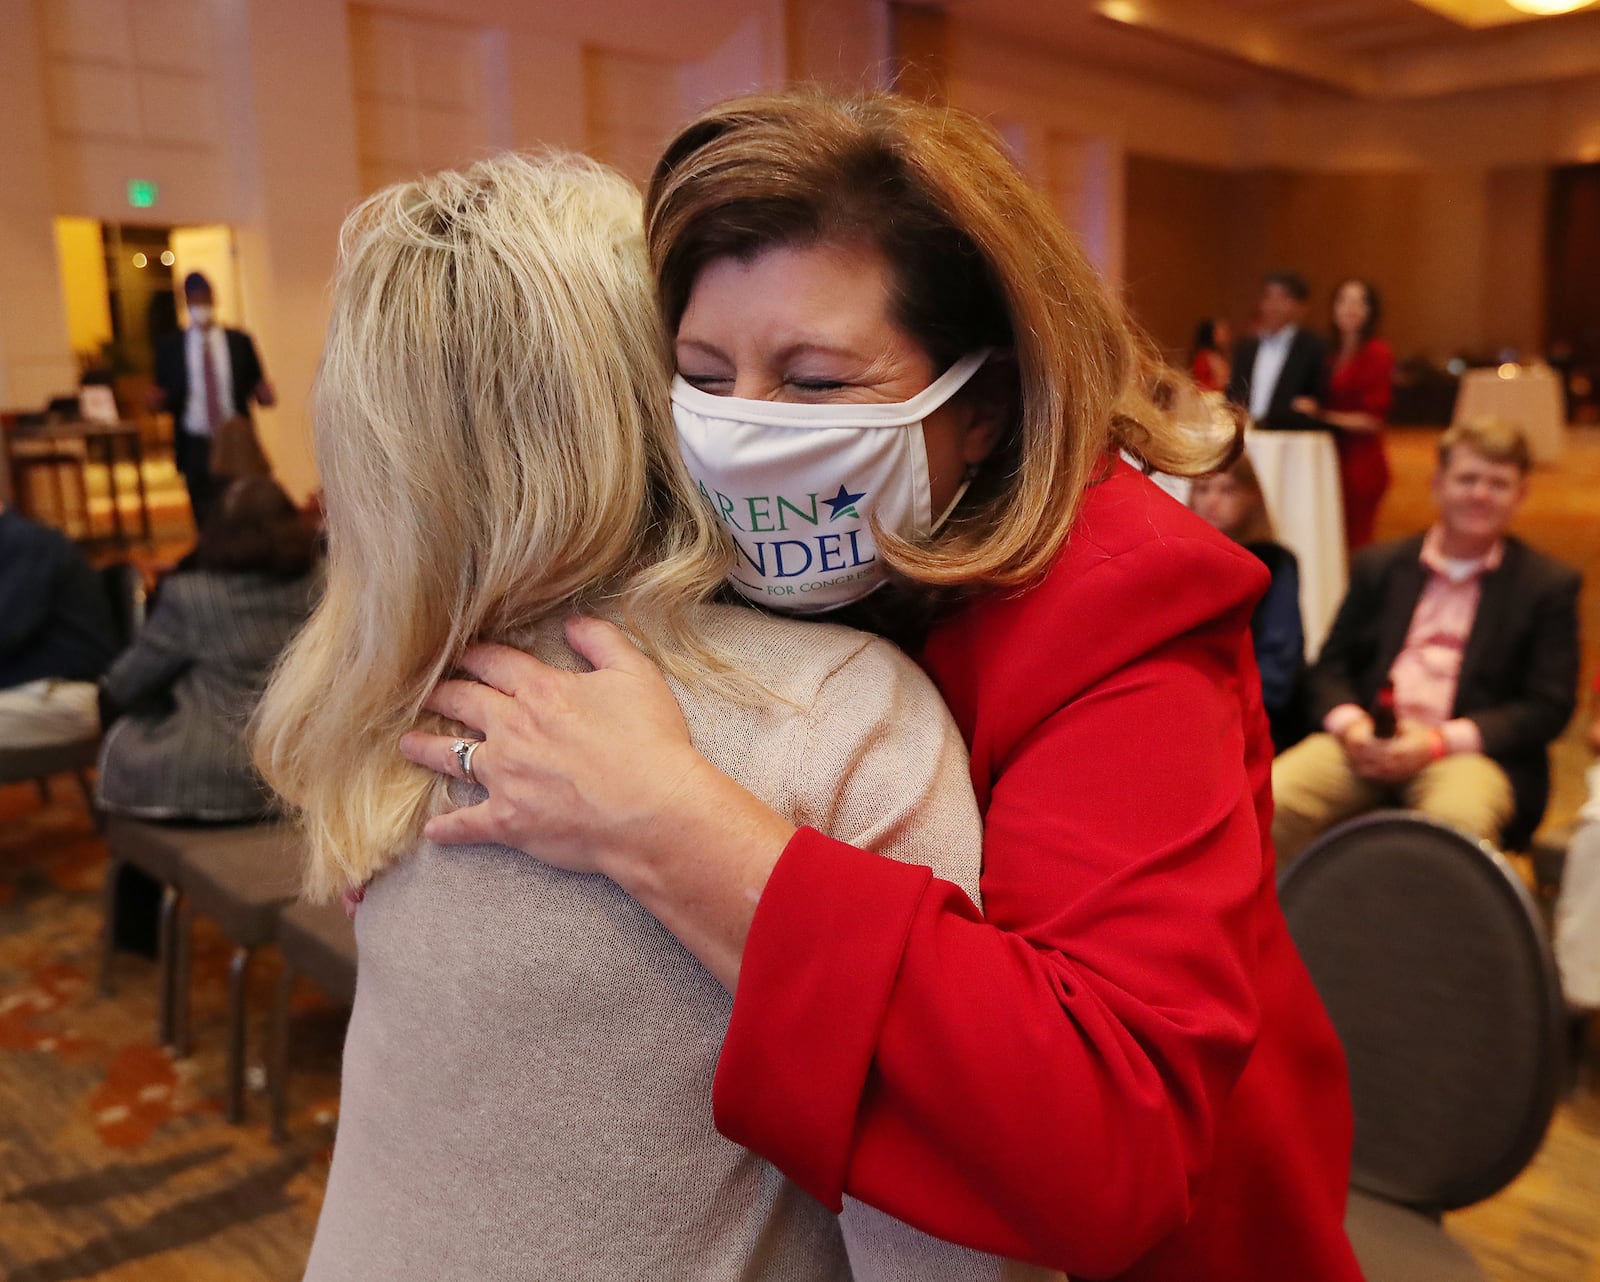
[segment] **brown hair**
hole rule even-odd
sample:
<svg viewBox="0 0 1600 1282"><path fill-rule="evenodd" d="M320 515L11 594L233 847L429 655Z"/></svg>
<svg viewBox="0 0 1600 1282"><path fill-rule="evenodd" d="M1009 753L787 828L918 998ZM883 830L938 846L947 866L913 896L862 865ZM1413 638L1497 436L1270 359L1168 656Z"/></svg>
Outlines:
<svg viewBox="0 0 1600 1282"><path fill-rule="evenodd" d="M310 571L315 557L315 535L283 489L270 478L252 477L235 480L224 490L202 530L194 553L197 568L226 572L252 572L285 579L299 578Z"/></svg>
<svg viewBox="0 0 1600 1282"><path fill-rule="evenodd" d="M1254 499L1247 515L1239 530L1230 535L1237 543L1244 544L1276 541L1276 532L1265 502L1258 476L1248 455L1242 452L1229 465L1197 478L1197 482L1220 476L1226 477L1246 491Z"/></svg>
<svg viewBox="0 0 1600 1282"><path fill-rule="evenodd" d="M1515 465L1524 476L1531 470L1531 455L1526 438L1519 428L1498 419L1480 419L1463 422L1448 429L1437 442L1439 466L1442 470L1448 466L1452 450L1458 446L1465 446L1492 462Z"/></svg>
<svg viewBox="0 0 1600 1282"><path fill-rule="evenodd" d="M1339 282L1330 296L1330 312L1340 293L1349 285L1356 285L1362 289L1368 314L1359 334L1359 342L1364 344L1374 337L1379 329L1383 314L1383 305L1381 293L1371 282L1362 278L1350 277ZM1342 340L1342 335L1336 323L1331 323L1331 328L1336 351Z"/></svg>
<svg viewBox="0 0 1600 1282"><path fill-rule="evenodd" d="M730 100L703 113L670 142L653 176L646 202L647 237L667 325L676 330L700 270L720 257L746 258L780 245L864 241L878 248L891 265L893 316L942 368L963 354L987 347L1013 352L1015 423L980 467L958 511L933 543L918 546L882 534L879 547L889 565L908 578L934 585L1023 585L1043 575L1068 535L1088 485L1103 473L1107 451L1122 447L1162 472L1190 475L1217 467L1233 440L1207 423L1178 426L1159 405L1188 400L1172 393L1180 377L1164 367L1103 286L1071 235L1010 162L996 136L973 116L888 95L839 98L802 90Z"/></svg>

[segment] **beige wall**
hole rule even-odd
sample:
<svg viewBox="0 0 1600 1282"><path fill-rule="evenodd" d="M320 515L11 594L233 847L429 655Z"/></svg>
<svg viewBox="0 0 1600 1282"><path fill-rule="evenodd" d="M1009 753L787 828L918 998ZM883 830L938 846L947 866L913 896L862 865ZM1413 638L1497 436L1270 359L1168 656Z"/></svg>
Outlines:
<svg viewBox="0 0 1600 1282"><path fill-rule="evenodd" d="M1240 307L1235 288L1239 269L1231 242L1241 225L1242 177L1232 171L1143 156L1127 158L1125 280L1126 298L1140 322L1173 360L1184 360L1198 320L1211 315L1237 316Z"/></svg>
<svg viewBox="0 0 1600 1282"><path fill-rule="evenodd" d="M0 122L0 243L5 249L0 255L0 409L41 406L51 396L75 386L76 370L55 260L53 217L57 212L51 184L52 143L47 112L43 36L32 0L0 0Z"/></svg>
<svg viewBox="0 0 1600 1282"><path fill-rule="evenodd" d="M280 390L281 408L262 418L268 448L293 489L313 486L308 401L322 339L338 226L349 206L376 183L509 145L593 149L643 179L663 138L701 104L737 91L807 78L847 88L884 82L891 57L886 0L421 0L0 0L0 233L0 405L34 403L70 383L74 369L51 232L56 214L128 222L127 178L153 178L162 190L151 222L234 229L239 310ZM1261 270L1285 262L1306 271L1320 295L1344 272L1369 273L1388 290L1392 335L1401 350L1443 354L1463 346L1532 345L1540 335L1545 166L1600 157L1600 82L1590 80L1402 103L1220 99L1074 62L1068 55L972 29L956 7L942 37L950 102L989 116L1110 281L1120 282L1157 338L1179 351L1198 316L1220 307L1243 320Z"/></svg>
<svg viewBox="0 0 1600 1282"><path fill-rule="evenodd" d="M60 273L60 282L71 348L75 355L95 354L113 337L102 223L91 219L59 216L54 221L55 244Z"/></svg>
<svg viewBox="0 0 1600 1282"><path fill-rule="evenodd" d="M226 154L230 141L219 106L223 89L217 17L222 7L200 0L34 0L42 39L37 47L44 76L49 127L53 196L58 212L126 222L173 223L234 221L239 211L227 173ZM155 207L146 211L131 210L127 198L128 179L154 180L160 193Z"/></svg>
<svg viewBox="0 0 1600 1282"><path fill-rule="evenodd" d="M320 353L340 223L354 202L378 184L508 147L562 146L599 152L642 179L669 131L700 104L739 91L783 82L788 60L784 35L791 20L809 42L797 61L822 73L881 45L852 25L870 0L675 0L644 6L632 0L596 0L578 7L494 0L0 0L0 173L0 223L9 251L0 260L0 406L37 404L74 383L75 371L54 235L54 216L232 229L234 271L226 305L254 335L281 401L260 418L265 445L286 485L301 495L314 486L309 399ZM160 200L147 214L129 209L125 184L134 177L156 181Z"/></svg>
<svg viewBox="0 0 1600 1282"><path fill-rule="evenodd" d="M1255 115L1259 126L1241 145L1255 150L1240 157L1242 162L1328 170L1429 168L1443 161L1458 166L1579 163L1600 159L1600 81L1592 79L1402 102L1332 101L1318 105L1281 103Z"/></svg>

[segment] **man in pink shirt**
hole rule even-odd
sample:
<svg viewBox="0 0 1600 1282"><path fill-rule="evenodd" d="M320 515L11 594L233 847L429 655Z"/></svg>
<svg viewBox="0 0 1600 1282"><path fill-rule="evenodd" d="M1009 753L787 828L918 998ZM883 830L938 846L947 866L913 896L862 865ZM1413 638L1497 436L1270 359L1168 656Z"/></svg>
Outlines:
<svg viewBox="0 0 1600 1282"><path fill-rule="evenodd" d="M1352 564L1350 588L1310 677L1312 711L1323 729L1280 755L1273 766L1274 840L1280 865L1292 859L1324 829L1357 813L1388 804L1417 810L1512 849L1528 840L1543 813L1549 790L1547 746L1565 727L1575 707L1579 657L1577 626L1578 573L1506 533L1527 492L1528 448L1519 430L1492 422L1455 426L1441 438L1433 491L1438 519L1426 533L1364 550Z"/></svg>

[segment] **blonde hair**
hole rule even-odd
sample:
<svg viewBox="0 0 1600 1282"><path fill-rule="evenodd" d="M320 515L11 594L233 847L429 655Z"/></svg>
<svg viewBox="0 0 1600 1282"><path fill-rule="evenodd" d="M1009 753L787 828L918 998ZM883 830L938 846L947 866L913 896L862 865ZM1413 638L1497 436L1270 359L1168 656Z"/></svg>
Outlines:
<svg viewBox="0 0 1600 1282"><path fill-rule="evenodd" d="M1453 449L1459 446L1470 449L1491 462L1514 465L1525 477L1532 467L1531 452L1525 434L1516 426L1500 419L1485 418L1461 422L1447 429L1439 440L1437 448L1438 462L1441 470L1448 467Z"/></svg>
<svg viewBox="0 0 1600 1282"><path fill-rule="evenodd" d="M625 625L666 672L686 681L738 681L697 633L691 608L715 591L728 569L727 544L680 463L668 400L670 365L646 267L637 193L620 175L584 158L552 154L532 158L509 155L383 190L361 204L344 223L327 340L315 391L315 452L326 492L330 555L325 596L271 683L256 719L255 757L263 777L300 814L310 843L306 893L321 899L364 881L415 842L425 819L442 803L443 781L398 756L398 737L418 725L424 698L475 640L525 643L538 624L568 611L614 601Z"/></svg>
<svg viewBox="0 0 1600 1282"><path fill-rule="evenodd" d="M1124 448L1157 470L1188 476L1213 469L1225 459L1238 429L1178 423L1165 407L1179 402L1183 378L1165 367L1106 290L1070 233L1011 163L997 137L973 116L889 95L838 98L804 90L734 99L711 108L679 132L659 162L647 196L647 234L667 324L675 329L700 270L719 257L746 258L780 244L865 241L880 250L891 265L893 317L941 364L984 346L1015 353L1017 422L977 472L963 504L936 540L923 546L884 537L879 548L890 566L907 578L931 585L1023 586L1044 574L1070 532L1088 486L1105 473L1107 451Z"/></svg>

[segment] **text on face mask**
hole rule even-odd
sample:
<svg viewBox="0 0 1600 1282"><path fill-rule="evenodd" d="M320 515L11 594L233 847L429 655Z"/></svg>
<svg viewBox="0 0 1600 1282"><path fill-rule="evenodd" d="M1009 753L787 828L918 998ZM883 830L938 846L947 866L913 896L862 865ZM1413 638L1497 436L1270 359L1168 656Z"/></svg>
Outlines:
<svg viewBox="0 0 1600 1282"><path fill-rule="evenodd" d="M872 569L863 569L855 572L824 580L815 580L797 584L771 584L757 585L766 597L777 598L803 597L809 593L827 592L849 583L874 577Z"/></svg>
<svg viewBox="0 0 1600 1282"><path fill-rule="evenodd" d="M834 532L821 532L820 525L848 519L859 523L861 517L858 505L866 496L865 491L853 492L844 484L833 497L824 498L812 491L799 501L780 495L745 496L737 500L700 482L699 491L730 531L739 557L760 578L792 579L814 573L829 574L873 565L877 559L870 544L863 550L859 526ZM790 533L792 521L794 533L803 533L808 525L817 531L805 537L773 540L750 538L751 534ZM814 590L864 577L865 571L803 586Z"/></svg>

